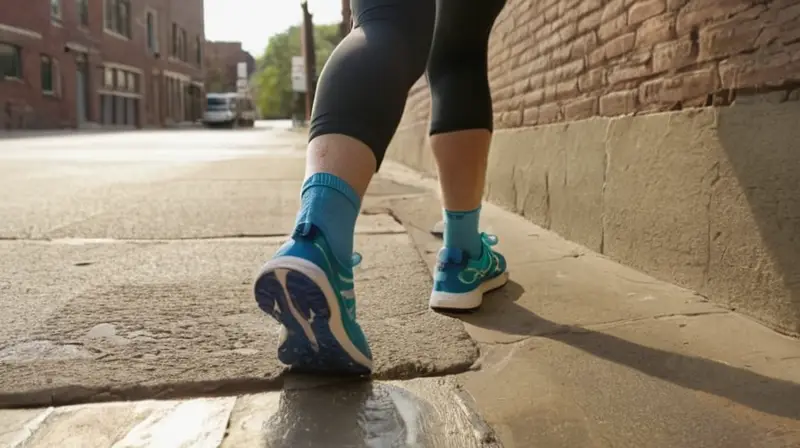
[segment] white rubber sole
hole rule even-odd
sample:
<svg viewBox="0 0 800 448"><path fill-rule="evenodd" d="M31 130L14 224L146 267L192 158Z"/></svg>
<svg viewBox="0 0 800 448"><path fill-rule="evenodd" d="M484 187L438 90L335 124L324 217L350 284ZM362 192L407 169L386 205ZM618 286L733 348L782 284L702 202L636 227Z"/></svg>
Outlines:
<svg viewBox="0 0 800 448"><path fill-rule="evenodd" d="M265 262L260 277L272 271L278 273L286 270L299 272L313 281L324 294L330 313L328 324L331 333L340 345L354 361L371 370L373 362L368 358L353 344L344 328L342 321L342 312L337 297L324 271L312 262L298 257L288 256L282 256ZM287 298L293 317L299 322L305 331L309 331L308 323L296 309L291 298L287 292ZM285 271L279 278L285 278ZM286 288L284 279L283 287Z"/></svg>
<svg viewBox="0 0 800 448"><path fill-rule="evenodd" d="M452 293L433 291L430 298L429 303L430 308L442 310L470 310L480 307L482 303L484 294L504 286L508 282L509 276L508 270L502 274L482 284L474 290L468 293Z"/></svg>

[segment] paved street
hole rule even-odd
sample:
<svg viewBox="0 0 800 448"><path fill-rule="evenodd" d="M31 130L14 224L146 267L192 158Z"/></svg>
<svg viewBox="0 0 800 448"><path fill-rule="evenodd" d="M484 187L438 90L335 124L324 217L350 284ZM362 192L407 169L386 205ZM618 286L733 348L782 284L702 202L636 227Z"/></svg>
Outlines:
<svg viewBox="0 0 800 448"><path fill-rule="evenodd" d="M0 447L458 447L800 447L800 342L777 334L733 312L716 307L694 293L654 279L586 250L495 206L485 205L482 227L498 235L511 267L511 284L489 297L481 312L452 318L426 310L435 253L442 242L428 232L440 215L432 183L390 162L370 188L357 227L356 248L365 258L356 271L360 319L376 354L374 382L289 376L274 358L278 326L256 309L251 282L261 264L284 239L293 222L303 170L303 136L283 122L263 122L254 129L109 132L0 137L0 408Z"/></svg>

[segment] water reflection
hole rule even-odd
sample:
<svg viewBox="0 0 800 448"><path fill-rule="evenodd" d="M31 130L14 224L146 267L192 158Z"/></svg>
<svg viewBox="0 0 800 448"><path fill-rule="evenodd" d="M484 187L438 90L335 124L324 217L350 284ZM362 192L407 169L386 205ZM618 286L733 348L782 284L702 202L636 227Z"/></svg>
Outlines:
<svg viewBox="0 0 800 448"><path fill-rule="evenodd" d="M267 448L304 448L308 447L343 448L376 448L425 447L433 445L425 440L422 415L432 414L430 406L405 389L386 383L357 382L302 389L286 390L282 393L277 411L266 424Z"/></svg>

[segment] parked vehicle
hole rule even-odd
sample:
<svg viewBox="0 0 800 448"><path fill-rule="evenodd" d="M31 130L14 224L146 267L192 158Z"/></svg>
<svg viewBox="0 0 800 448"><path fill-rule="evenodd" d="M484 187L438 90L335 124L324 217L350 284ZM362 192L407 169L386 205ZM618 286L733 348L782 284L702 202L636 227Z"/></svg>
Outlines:
<svg viewBox="0 0 800 448"><path fill-rule="evenodd" d="M257 118L257 113L253 102L249 95L245 93L211 93L207 94L206 109L204 113L203 121L204 125L208 127L223 126L232 128L237 127L253 127Z"/></svg>

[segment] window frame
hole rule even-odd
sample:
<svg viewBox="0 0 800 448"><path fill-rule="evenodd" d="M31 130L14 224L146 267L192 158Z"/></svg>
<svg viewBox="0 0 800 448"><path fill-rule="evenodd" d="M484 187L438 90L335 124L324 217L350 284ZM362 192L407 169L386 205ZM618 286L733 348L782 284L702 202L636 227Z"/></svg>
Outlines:
<svg viewBox="0 0 800 448"><path fill-rule="evenodd" d="M188 62L188 34L185 28L181 28L181 55L180 59L185 62Z"/></svg>
<svg viewBox="0 0 800 448"><path fill-rule="evenodd" d="M50 0L50 16L51 20L61 21L63 16L63 7L62 0Z"/></svg>
<svg viewBox="0 0 800 448"><path fill-rule="evenodd" d="M195 62L197 66L198 67L202 67L203 63L203 51L202 40L200 36L196 36L196 40L195 45L196 43L195 54Z"/></svg>
<svg viewBox="0 0 800 448"><path fill-rule="evenodd" d="M12 43L4 42L0 42L0 47L6 47L12 49L12 57L14 57L14 62L16 66L16 75L8 75L5 73L0 72L0 81L11 80L15 80L19 81L24 79L24 71L22 51L22 47L18 45Z"/></svg>
<svg viewBox="0 0 800 448"><path fill-rule="evenodd" d="M76 10L78 21L78 25L87 29L90 25L89 0L76 0Z"/></svg>
<svg viewBox="0 0 800 448"><path fill-rule="evenodd" d="M104 6L104 13L103 28L106 33L128 40L132 40L132 33L133 25L131 11L132 13L131 0L105 0L103 4ZM120 11L125 11L124 18Z"/></svg>
<svg viewBox="0 0 800 448"><path fill-rule="evenodd" d="M172 22L171 31L171 51L170 56L174 57L178 57L178 39L179 33L178 26L176 22Z"/></svg>
<svg viewBox="0 0 800 448"><path fill-rule="evenodd" d="M54 60L52 56L44 53L40 55L40 88L43 95L52 96L56 96L56 86L54 64ZM47 78L49 81L49 86L44 85Z"/></svg>
<svg viewBox="0 0 800 448"><path fill-rule="evenodd" d="M160 52L159 23L157 11L151 8L145 8L145 44L146 48L150 54L155 54ZM152 18L152 24L148 21Z"/></svg>

